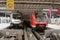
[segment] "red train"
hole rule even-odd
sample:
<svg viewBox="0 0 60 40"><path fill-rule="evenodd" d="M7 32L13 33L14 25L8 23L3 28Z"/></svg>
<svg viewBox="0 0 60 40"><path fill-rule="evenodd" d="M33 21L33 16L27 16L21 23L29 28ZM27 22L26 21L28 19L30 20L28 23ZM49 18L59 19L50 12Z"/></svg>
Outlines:
<svg viewBox="0 0 60 40"><path fill-rule="evenodd" d="M47 18L45 14L40 12L41 13L35 12L30 13L32 14L25 14L25 16L23 17L25 25L30 25L30 27L36 29L41 29L39 30L43 29L42 30L46 29L47 23Z"/></svg>

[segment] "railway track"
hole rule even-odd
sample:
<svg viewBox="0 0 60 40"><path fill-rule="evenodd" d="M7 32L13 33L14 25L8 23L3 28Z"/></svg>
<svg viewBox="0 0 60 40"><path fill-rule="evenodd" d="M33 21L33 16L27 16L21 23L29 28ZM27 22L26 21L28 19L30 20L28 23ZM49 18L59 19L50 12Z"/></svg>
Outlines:
<svg viewBox="0 0 60 40"><path fill-rule="evenodd" d="M54 30L50 29L52 30L48 29L44 31L46 32L42 32L41 34L41 32L37 32L37 31L32 29L25 26L24 25L24 29L20 30L22 29L15 30L17 29L8 29L0 30L0 40L60 40L60 30Z"/></svg>
<svg viewBox="0 0 60 40"><path fill-rule="evenodd" d="M50 31L48 30L45 32L42 33L41 32L37 32L38 31L32 30L31 28L28 28L26 27L24 28L24 40L60 40L60 34L58 34L57 32L54 32L56 30ZM45 36L48 35L48 36ZM59 31L58 31L59 32ZM46 34L47 33L47 34Z"/></svg>
<svg viewBox="0 0 60 40"><path fill-rule="evenodd" d="M36 31L30 28L24 27L24 40L45 40L44 33L39 33Z"/></svg>
<svg viewBox="0 0 60 40"><path fill-rule="evenodd" d="M33 34L30 28L28 28L24 27L24 40L38 40L36 38Z"/></svg>
<svg viewBox="0 0 60 40"><path fill-rule="evenodd" d="M41 35L37 32L33 30L32 31L33 33L37 39L38 40L44 40L42 36L43 35Z"/></svg>

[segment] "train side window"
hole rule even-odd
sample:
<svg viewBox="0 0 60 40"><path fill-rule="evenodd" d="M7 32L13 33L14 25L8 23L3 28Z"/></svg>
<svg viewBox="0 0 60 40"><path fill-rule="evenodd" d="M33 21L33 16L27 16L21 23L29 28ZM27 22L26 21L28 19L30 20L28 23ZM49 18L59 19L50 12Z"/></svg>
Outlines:
<svg viewBox="0 0 60 40"><path fill-rule="evenodd" d="M0 17L5 17L5 13L0 13Z"/></svg>

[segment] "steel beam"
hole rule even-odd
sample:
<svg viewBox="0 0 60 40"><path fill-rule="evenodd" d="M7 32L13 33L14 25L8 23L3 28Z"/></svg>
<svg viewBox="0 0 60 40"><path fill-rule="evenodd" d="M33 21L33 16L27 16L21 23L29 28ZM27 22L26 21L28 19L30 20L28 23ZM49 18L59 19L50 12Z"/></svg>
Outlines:
<svg viewBox="0 0 60 40"><path fill-rule="evenodd" d="M40 2L28 1L14 1L15 4L53 4L53 2ZM0 3L6 3L6 1L0 1ZM54 4L60 4L60 2L54 2Z"/></svg>

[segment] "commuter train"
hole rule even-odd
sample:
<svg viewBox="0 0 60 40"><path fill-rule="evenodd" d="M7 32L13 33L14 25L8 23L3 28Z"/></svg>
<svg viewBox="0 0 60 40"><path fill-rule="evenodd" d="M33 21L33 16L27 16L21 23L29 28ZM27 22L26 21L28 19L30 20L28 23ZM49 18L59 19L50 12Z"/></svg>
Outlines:
<svg viewBox="0 0 60 40"><path fill-rule="evenodd" d="M23 18L25 25L30 25L30 27L34 29L45 30L47 25L48 25L47 22L47 17L44 13L40 12L31 12L33 13L28 14L30 13L25 14Z"/></svg>
<svg viewBox="0 0 60 40"><path fill-rule="evenodd" d="M15 26L12 28L16 28L16 29L22 26L21 19L21 15L17 13L16 14L12 14L12 20L11 18L12 23L11 21L11 26Z"/></svg>
<svg viewBox="0 0 60 40"><path fill-rule="evenodd" d="M59 9L43 9L43 12L46 13L47 17L48 15L48 26L46 27L50 28L55 29L60 29L60 16Z"/></svg>

